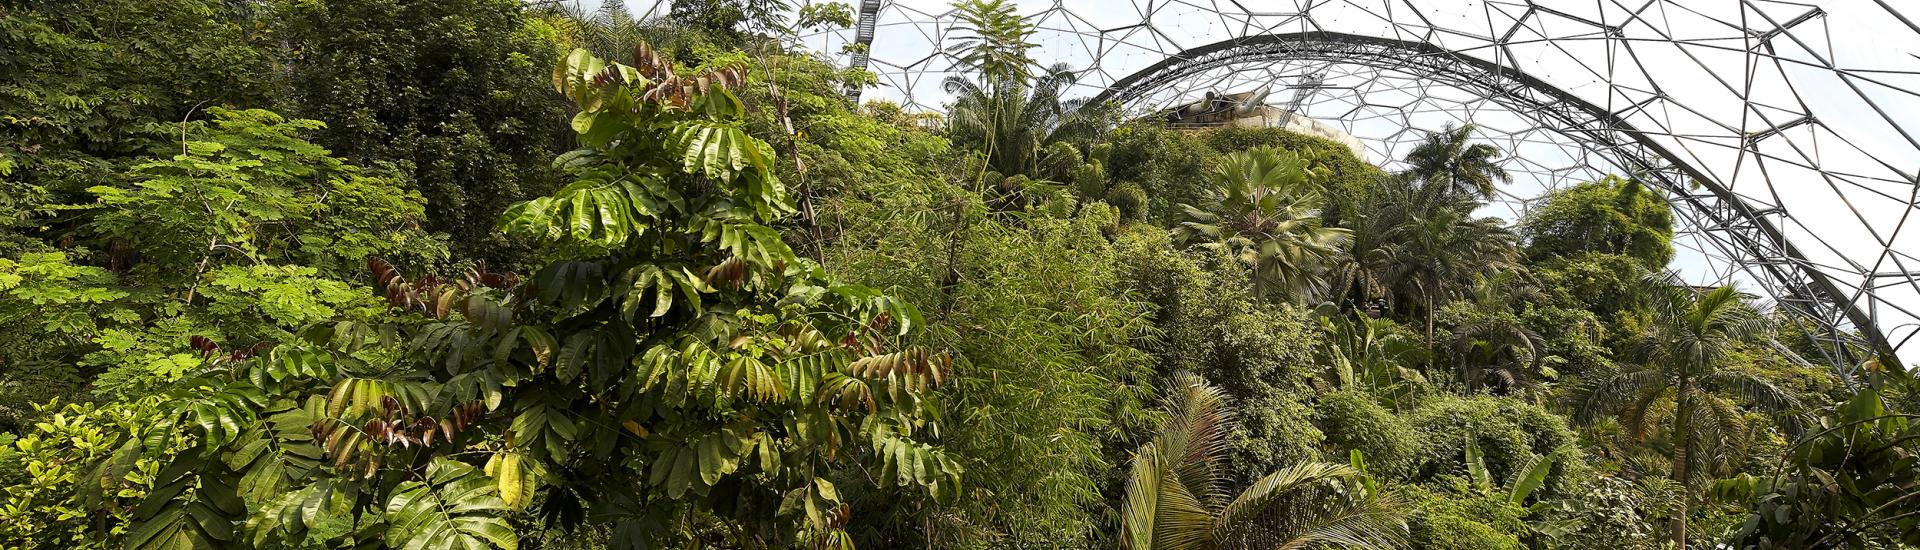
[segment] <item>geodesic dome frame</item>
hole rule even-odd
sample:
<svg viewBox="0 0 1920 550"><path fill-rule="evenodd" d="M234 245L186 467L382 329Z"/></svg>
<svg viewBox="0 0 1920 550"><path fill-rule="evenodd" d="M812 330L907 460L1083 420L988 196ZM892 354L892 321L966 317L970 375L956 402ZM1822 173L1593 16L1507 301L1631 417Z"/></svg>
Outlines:
<svg viewBox="0 0 1920 550"><path fill-rule="evenodd" d="M1312 32L1265 35L1235 39L1198 47L1121 79L1093 99L1137 102L1142 96L1221 67L1242 63L1313 61L1350 63L1389 70L1429 82L1476 92L1511 111L1524 112L1611 166L1623 168L1636 179L1659 186L1685 226L1715 229L1717 252L1762 274L1778 305L1828 328L1866 325L1871 319L1831 298L1842 294L1827 277L1793 266L1806 264L1806 257L1782 235L1767 214L1751 207L1684 159L1618 115L1535 78L1481 60L1457 56L1429 44L1340 33ZM1830 364L1851 364L1840 347L1822 347ZM1851 334L1843 330L1828 330L1819 339ZM1868 340L1879 334L1861 333ZM1886 342L1866 342L1878 347Z"/></svg>
<svg viewBox="0 0 1920 550"><path fill-rule="evenodd" d="M1544 191L1618 172L1652 184L1676 208L1676 269L1697 284L1739 284L1816 326L1823 356L1807 358L1847 369L1860 360L1853 348L1920 355L1920 347L1906 345L1920 327L1920 237L1907 227L1920 191L1920 30L1906 9L1878 0L1811 3L1758 0L1159 0L1079 1L1019 2L1023 15L1038 28L1033 55L1044 63L1066 62L1081 75L1069 97L1111 99L1138 115L1196 99L1207 92L1234 93L1268 87L1283 107L1339 126L1364 141L1374 161L1393 169L1404 152L1444 123L1476 123L1480 138L1511 152L1505 164L1517 177L1491 214L1516 219ZM866 94L936 111L948 99L938 83L958 70L943 46L954 31L954 11L945 1L864 0L856 27L801 36L800 44L873 70L882 84Z"/></svg>

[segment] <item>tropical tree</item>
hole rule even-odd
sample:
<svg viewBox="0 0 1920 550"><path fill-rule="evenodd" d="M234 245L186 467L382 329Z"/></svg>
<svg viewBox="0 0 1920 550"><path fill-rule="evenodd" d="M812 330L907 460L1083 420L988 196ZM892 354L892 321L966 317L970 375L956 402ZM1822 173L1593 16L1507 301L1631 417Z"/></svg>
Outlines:
<svg viewBox="0 0 1920 550"><path fill-rule="evenodd" d="M1379 489L1359 467L1319 462L1301 463L1269 473L1236 495L1227 492L1223 461L1229 447L1227 436L1233 422L1227 394L1197 376L1185 373L1177 374L1163 405L1171 416L1154 439L1136 451L1127 481L1121 516L1122 548L1137 550L1300 548L1329 545L1357 548L1404 548L1407 530L1401 502L1392 494Z"/></svg>
<svg viewBox="0 0 1920 550"><path fill-rule="evenodd" d="M1343 390L1364 386L1374 390L1386 389L1395 390L1408 383L1425 383L1425 378L1420 372L1407 367L1425 362L1424 351L1418 339L1400 331L1392 319L1370 317L1356 310L1350 318L1322 317L1318 319L1325 334L1322 340L1322 360L1330 367L1327 376L1331 385Z"/></svg>
<svg viewBox="0 0 1920 550"><path fill-rule="evenodd" d="M1183 240L1229 253L1253 268L1255 285L1264 293L1292 300L1312 300L1327 292L1329 270L1337 263L1352 235L1347 229L1323 227L1319 210L1323 204L1322 192L1308 176L1298 155L1277 148L1263 147L1228 155L1211 176L1214 191L1210 201L1202 206L1182 205L1186 219L1176 231Z"/></svg>
<svg viewBox="0 0 1920 550"><path fill-rule="evenodd" d="M548 26L552 27L559 41L568 47L584 49L604 58L613 58L630 53L636 45L644 41L649 31L649 22L635 17L623 1L603 2L598 9L589 10L577 2L557 2L539 7L537 12Z"/></svg>
<svg viewBox="0 0 1920 550"><path fill-rule="evenodd" d="M157 3L140 0L102 0L83 3L36 1L7 1L0 19L0 111L10 114L0 121L0 258L35 251L32 240L54 242L73 235L88 211L63 206L90 202L88 187L121 183L125 168L157 146L171 143L179 153L179 132L155 131L190 119L210 105L242 109L263 105L276 91L274 53L260 46L269 41L250 20L260 3L190 0Z"/></svg>
<svg viewBox="0 0 1920 550"><path fill-rule="evenodd" d="M775 173L771 147L741 129L743 68L726 66L684 76L644 49L633 64L607 63L577 49L557 72L555 87L582 109L575 125L582 148L557 159L573 181L555 194L512 206L500 224L543 245L547 257L530 281L474 267L455 277L409 276L380 259L367 266L383 315L320 321L296 337L253 345L194 336L185 374L143 397L85 409L22 445L33 491L5 494L0 546L65 547L76 541L106 541L132 548L337 547L378 544L394 547L515 548L527 524L573 530L591 520L608 528L615 547L696 546L775 547L844 545L849 508L833 480L858 463L868 484L926 489L940 500L956 495L962 467L926 438L938 430L939 390L949 375L946 355L899 341L925 323L912 306L867 287L835 283L815 264L795 256L772 225L795 209Z"/></svg>
<svg viewBox="0 0 1920 550"><path fill-rule="evenodd" d="M1556 378L1558 374L1546 363L1546 337L1528 326L1514 312L1515 304L1525 304L1528 298L1538 296L1538 289L1524 281L1515 272L1477 276L1466 299L1455 303L1459 309L1443 309L1443 313L1456 314L1453 330L1453 352L1461 379L1471 389L1490 384L1518 396L1539 396L1542 380Z"/></svg>
<svg viewBox="0 0 1920 550"><path fill-rule="evenodd" d="M292 115L327 122L310 139L352 162L369 165L388 162L413 181L427 201L425 228L434 233L446 233L453 251L464 258L483 259L496 266L520 267L531 255L523 242L512 241L496 231L491 221L510 204L550 193L562 183L551 162L554 156L573 147L566 102L556 100L546 85L558 53L550 38L539 33L522 0L452 0L425 2L406 0L343 0L324 2L279 2L271 35L285 45L286 62L275 78L285 81L283 99Z"/></svg>
<svg viewBox="0 0 1920 550"><path fill-rule="evenodd" d="M592 4L566 0L536 0L528 4L566 48L584 48L600 57L617 58L630 55L640 43L678 54L691 54L695 46L760 50L778 36L817 28L851 28L854 23L851 6L838 2L806 3L796 8L784 0L685 0L673 3L663 11L657 7L637 16L621 1L600 2L597 8L587 8Z"/></svg>
<svg viewBox="0 0 1920 550"><path fill-rule="evenodd" d="M1765 319L1730 285L1702 291L1679 283L1670 277L1647 278L1644 291L1656 318L1641 349L1644 361L1594 385L1579 400L1576 414L1580 421L1591 422L1603 416L1617 416L1635 437L1643 440L1663 427L1668 440L1671 481L1685 489L1669 522L1670 538L1678 548L1687 548L1687 515L1693 499L1691 488L1702 481L1714 458L1710 448L1744 431L1744 422L1732 397L1772 413L1790 434L1800 431L1799 399L1771 383L1750 373L1726 368L1730 356L1741 342L1764 335Z"/></svg>
<svg viewBox="0 0 1920 550"><path fill-rule="evenodd" d="M1536 260L1555 256L1570 258L1592 253L1625 255L1638 260L1648 270L1662 270L1673 257L1672 234L1672 215L1668 203L1637 181L1610 175L1600 181L1582 184L1548 194L1539 206L1529 211L1520 225L1527 242L1528 256Z"/></svg>
<svg viewBox="0 0 1920 550"><path fill-rule="evenodd" d="M698 31L722 48L739 48L755 37L787 32L787 14L793 10L786 0L684 0L670 3L666 17L679 27Z"/></svg>
<svg viewBox="0 0 1920 550"><path fill-rule="evenodd" d="M1379 218L1361 225L1367 249L1354 248L1351 262L1342 268L1343 279L1364 282L1366 286L1377 285L1392 296L1407 303L1424 305L1427 346L1430 354L1434 344L1434 320L1439 306L1469 290L1477 276L1517 268L1518 253L1514 234L1496 218L1473 218L1470 212L1480 204L1475 199L1448 192L1446 185L1403 178L1384 178L1375 187L1376 198L1370 199Z"/></svg>
<svg viewBox="0 0 1920 550"><path fill-rule="evenodd" d="M1380 175L1366 185L1357 196L1350 199L1359 215L1345 214L1343 226L1352 233L1348 253L1340 257L1333 270L1333 293L1328 297L1340 306L1357 310L1382 308L1392 290L1388 278L1393 271L1388 246L1393 244L1394 231L1418 205L1414 199L1418 198L1404 178Z"/></svg>
<svg viewBox="0 0 1920 550"><path fill-rule="evenodd" d="M1059 179L1078 170L1085 172L1072 180L1103 180L1096 160L1082 165L1082 154L1060 142L1073 141L1091 149L1091 139L1107 130L1116 111L1112 104L1088 104L1081 100L1062 101L1062 93L1078 76L1067 64L1058 64L1039 70L1026 51L1036 45L1025 41L1034 31L1033 25L1014 13L1014 6L1002 0L971 0L954 5L962 21L946 51L956 59L957 67L974 75L948 77L943 83L944 90L956 97L949 109L948 135L955 143L985 153L985 167L1001 175ZM1057 165L1043 170L1043 160ZM1048 145L1056 146L1049 155Z"/></svg>
<svg viewBox="0 0 1920 550"><path fill-rule="evenodd" d="M1449 124L1440 131L1428 134L1424 141L1409 153L1406 159L1409 166L1407 173L1423 181L1441 184L1461 193L1476 196L1483 200L1491 200L1496 192L1494 184L1511 182L1511 175L1497 163L1505 154L1491 144L1468 142L1476 127L1472 124L1457 126Z"/></svg>
<svg viewBox="0 0 1920 550"><path fill-rule="evenodd" d="M1061 129L1078 129L1070 120L1072 113L1061 101L1061 92L1076 78L1068 66L1060 64L1049 68L1031 81L995 88L961 76L950 76L943 83L945 90L957 97L949 110L947 133L953 143L986 153L986 167L1003 175L1038 174L1044 146L1062 137Z"/></svg>
<svg viewBox="0 0 1920 550"><path fill-rule="evenodd" d="M1017 15L1015 5L1005 0L965 0L954 5L959 22L954 29L956 35L948 46L947 51L963 70L975 71L986 88L996 95L1004 87L1016 86L1028 79L1035 64L1027 52L1038 45L1028 41L1036 31L1032 24Z"/></svg>

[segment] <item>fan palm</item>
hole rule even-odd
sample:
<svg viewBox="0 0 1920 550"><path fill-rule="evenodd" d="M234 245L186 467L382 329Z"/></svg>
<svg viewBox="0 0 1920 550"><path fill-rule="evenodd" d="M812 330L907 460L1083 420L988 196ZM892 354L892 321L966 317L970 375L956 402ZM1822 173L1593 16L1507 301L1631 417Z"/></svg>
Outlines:
<svg viewBox="0 0 1920 550"><path fill-rule="evenodd" d="M1225 393L1193 374L1177 374L1165 404L1172 416L1155 439L1137 450L1127 482L1122 511L1122 547L1131 550L1197 550L1331 546L1358 548L1404 548L1407 529L1401 502L1391 494L1372 489L1360 470L1346 465L1315 462L1297 464L1269 473L1235 496L1222 486L1226 477L1224 463L1232 415Z"/></svg>
<svg viewBox="0 0 1920 550"><path fill-rule="evenodd" d="M1309 178L1299 157L1288 151L1267 147L1229 154L1212 176L1213 196L1205 208L1182 204L1186 219L1176 231L1183 240L1203 242L1206 247L1227 251L1253 267L1255 283L1263 293L1276 293L1292 299L1312 299L1327 291L1329 272L1342 256L1344 247L1350 242L1351 232L1342 228L1323 227L1319 210L1323 203L1321 188Z"/></svg>
<svg viewBox="0 0 1920 550"><path fill-rule="evenodd" d="M1443 130L1428 135L1425 140L1408 154L1409 173L1424 181L1443 184L1459 192L1476 196L1483 200L1490 200L1495 195L1495 183L1511 183L1511 175L1497 164L1504 155L1498 148L1488 144L1468 142L1476 127L1472 124L1455 127L1449 123Z"/></svg>
<svg viewBox="0 0 1920 550"><path fill-rule="evenodd" d="M1701 291L1674 282L1669 275L1644 281L1655 318L1641 351L1645 361L1591 387L1583 397L1576 412L1580 421L1591 422L1602 416L1617 416L1635 436L1643 439L1656 428L1665 427L1670 447L1670 477L1678 486L1687 487L1704 477L1703 465L1710 464L1711 453L1695 453L1708 445L1725 444L1743 434L1739 411L1726 397L1733 396L1774 414L1789 433L1799 433L1798 399L1772 384L1748 373L1722 368L1739 342L1760 336L1765 329L1764 317L1730 286ZM1672 540L1679 549L1687 548L1687 512L1692 493L1685 493L1668 523Z"/></svg>

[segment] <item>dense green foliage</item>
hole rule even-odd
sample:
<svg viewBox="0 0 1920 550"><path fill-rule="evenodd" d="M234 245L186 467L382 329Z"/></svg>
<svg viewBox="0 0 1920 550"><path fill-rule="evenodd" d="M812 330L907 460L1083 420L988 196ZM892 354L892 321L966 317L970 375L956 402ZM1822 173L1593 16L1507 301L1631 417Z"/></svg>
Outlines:
<svg viewBox="0 0 1920 550"><path fill-rule="evenodd" d="M159 4L137 0L72 3L55 1L7 2L0 13L0 114L0 230L0 250L10 254L43 241L85 237L77 233L78 217L57 207L82 200L88 187L111 183L160 143L180 141L177 125L205 106L255 107L272 95L273 51L262 47L269 38L259 31L254 6L212 1L184 1Z"/></svg>
<svg viewBox="0 0 1920 550"><path fill-rule="evenodd" d="M1664 201L1636 181L1610 176L1602 181L1578 185L1553 193L1521 222L1521 230L1528 242L1528 254L1535 258L1554 256L1568 257L1591 253L1624 255L1639 260L1647 270L1661 270L1672 258L1672 218Z"/></svg>
<svg viewBox="0 0 1920 550"><path fill-rule="evenodd" d="M1780 548L1836 546L1863 547L1892 547L1920 545L1920 516L1911 513L1911 484L1918 463L1909 442L1916 436L1912 415L1891 411L1887 392L1911 398L1915 380L1908 373L1884 371L1878 363L1868 364L1868 381L1873 388L1831 408L1818 422L1819 431L1796 443L1782 459L1792 465L1772 476L1758 477L1744 473L1715 483L1714 496L1755 503L1733 539L1750 548Z"/></svg>
<svg viewBox="0 0 1920 550"><path fill-rule="evenodd" d="M8 0L0 8L0 548L337 548L1267 548L1279 546L1393 548L1897 547L1919 545L1914 379L1890 358L1866 362L1847 379L1814 364L1801 323L1734 289L1681 286L1668 274L1674 221L1661 192L1615 176L1549 193L1520 221L1483 217L1483 205L1504 192L1506 152L1476 140L1472 125L1434 131L1390 174L1335 142L1272 128L1172 129L1067 97L1075 72L1032 59L1031 26L1008 1L966 1L947 52L961 61L944 115L844 99L875 77L784 46L797 29L850 24L851 5L757 0L686 1L644 20L613 4L595 12L505 0L283 0L60 3Z"/></svg>
<svg viewBox="0 0 1920 550"><path fill-rule="evenodd" d="M302 117L327 121L327 127L315 134L314 141L357 163L390 162L412 179L428 201L427 228L448 235L451 249L465 259L482 259L504 265L523 259L514 243L493 232L492 220L509 204L555 190L560 180L547 161L574 146L563 125L570 111L543 83L557 60L546 29L522 15L522 3L514 0L473 0L421 2L398 0L290 1L277 14L276 36L286 42L287 110Z"/></svg>
<svg viewBox="0 0 1920 550"><path fill-rule="evenodd" d="M1264 147L1228 155L1210 178L1217 192L1200 206L1182 204L1186 219L1176 231L1180 239L1230 254L1251 266L1257 289L1263 294L1276 294L1280 301L1312 300L1325 293L1328 286L1326 272L1351 238L1348 229L1322 227L1320 209L1324 202L1319 180L1324 178L1324 171L1309 174L1307 165L1298 155L1282 150Z"/></svg>
<svg viewBox="0 0 1920 550"><path fill-rule="evenodd" d="M1225 393L1189 372L1174 376L1165 407L1171 415L1156 438L1137 451L1128 478L1121 523L1122 548L1210 549L1215 548L1283 548L1329 545L1354 548L1393 548L1401 546L1405 524L1399 499L1367 476L1363 455L1354 453L1351 465L1316 462L1296 463L1260 477L1238 494L1225 492L1219 471L1227 451L1226 431L1233 421Z"/></svg>

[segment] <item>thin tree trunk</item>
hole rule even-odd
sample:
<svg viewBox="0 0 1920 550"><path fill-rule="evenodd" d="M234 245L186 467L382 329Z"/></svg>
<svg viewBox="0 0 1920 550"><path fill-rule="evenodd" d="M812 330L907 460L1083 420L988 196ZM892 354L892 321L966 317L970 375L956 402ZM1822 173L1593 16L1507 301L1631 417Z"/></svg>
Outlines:
<svg viewBox="0 0 1920 550"><path fill-rule="evenodd" d="M1430 369L1433 363L1434 336L1434 318L1435 316L1434 307L1435 302L1433 294L1430 291L1427 295L1426 320L1426 342L1427 362Z"/></svg>
<svg viewBox="0 0 1920 550"><path fill-rule="evenodd" d="M961 249L967 231L964 217L964 205L956 203L951 206L954 211L952 218L953 222L945 249L945 265L946 273L941 277L939 290L941 294L940 306L937 312L936 321L944 321L952 311L954 304L954 293L962 277L958 261L960 259Z"/></svg>
<svg viewBox="0 0 1920 550"><path fill-rule="evenodd" d="M782 126L788 156L792 159L798 181L794 191L798 195L802 225L806 228L811 239L806 248L813 260L825 267L824 254L825 236L816 216L813 198L813 190L809 184L807 176L807 169L797 146L798 134L790 116L789 104L776 83L775 68L771 61L767 66L767 89L773 101L778 119ZM777 58L769 56L770 61Z"/></svg>
<svg viewBox="0 0 1920 550"><path fill-rule="evenodd" d="M1687 516L1690 508L1691 492L1686 483L1688 471L1691 423L1694 405L1691 395L1691 378L1683 372L1680 377L1677 395L1676 417L1672 441L1674 447L1671 468L1672 478L1680 488L1679 508L1669 520L1672 541L1677 550L1685 550L1687 546Z"/></svg>

